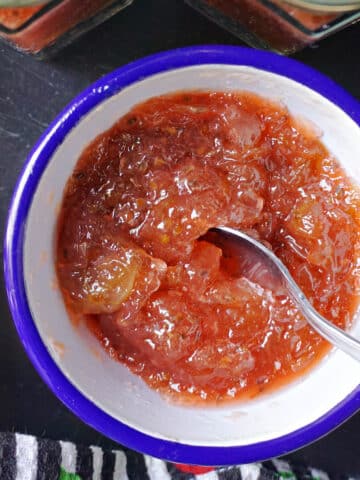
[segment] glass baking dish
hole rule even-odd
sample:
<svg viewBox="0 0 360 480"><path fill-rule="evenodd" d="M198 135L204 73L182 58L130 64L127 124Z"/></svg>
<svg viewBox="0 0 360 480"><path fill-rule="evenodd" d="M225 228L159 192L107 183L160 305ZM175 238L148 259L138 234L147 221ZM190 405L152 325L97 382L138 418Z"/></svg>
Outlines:
<svg viewBox="0 0 360 480"><path fill-rule="evenodd" d="M306 0L290 0L286 2L279 0L184 0L191 6L253 47L271 50L284 54L290 54L324 38L352 23L360 20L360 3L353 0L338 2L327 0L314 2ZM335 11L326 7L325 4L332 4L333 8L342 3L343 11ZM310 4L324 5L322 9L309 9ZM348 11L350 3L359 5L356 10ZM300 1L302 6L297 6Z"/></svg>
<svg viewBox="0 0 360 480"><path fill-rule="evenodd" d="M0 0L0 38L14 46L18 49L42 58L49 56L82 34L131 4L133 0Z"/></svg>

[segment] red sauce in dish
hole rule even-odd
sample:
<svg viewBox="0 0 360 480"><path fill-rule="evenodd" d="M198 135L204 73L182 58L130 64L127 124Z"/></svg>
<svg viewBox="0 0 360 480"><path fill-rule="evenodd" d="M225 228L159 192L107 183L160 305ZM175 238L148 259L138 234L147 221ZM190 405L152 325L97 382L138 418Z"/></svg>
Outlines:
<svg viewBox="0 0 360 480"><path fill-rule="evenodd" d="M15 44L15 46L27 52L36 54L57 43L62 44L68 39L65 35L69 34L72 38L87 29L91 26L89 22L94 21L96 15L101 15L102 11L107 8L110 9L112 4L117 3L112 0L62 0L58 2L45 2L40 5L29 7L5 8L0 8L0 22L6 27L10 29L20 29L17 32L1 33L6 39ZM104 17L107 12L103 11Z"/></svg>
<svg viewBox="0 0 360 480"><path fill-rule="evenodd" d="M43 6L43 4L39 5L22 7L11 8L6 7L0 7L0 24L1 24L10 29L16 29L20 27L27 21L37 13Z"/></svg>
<svg viewBox="0 0 360 480"><path fill-rule="evenodd" d="M349 326L357 304L359 270L360 194L321 142L315 129L293 118L285 107L248 93L182 92L152 99L135 107L109 130L98 137L83 152L67 185L60 217L57 250L57 272L65 301L71 315L85 317L89 326L112 357L125 364L154 388L184 402L204 402L215 403L253 396L288 382L314 365L328 349L328 344L310 328L284 291L263 288L232 269L232 265L217 246L201 238L212 226L225 225L244 230L268 243L285 264L318 311L341 327Z"/></svg>
<svg viewBox="0 0 360 480"><path fill-rule="evenodd" d="M290 54L319 39L319 35L315 36L311 33L319 30L321 38L330 33L329 24L340 18L342 13L329 13L311 12L303 8L290 5L282 0L265 1L261 0L202 0L198 2L189 2L201 11L245 40L250 39L250 43L254 42L253 35L258 38L257 44L262 48L269 48L286 54Z"/></svg>

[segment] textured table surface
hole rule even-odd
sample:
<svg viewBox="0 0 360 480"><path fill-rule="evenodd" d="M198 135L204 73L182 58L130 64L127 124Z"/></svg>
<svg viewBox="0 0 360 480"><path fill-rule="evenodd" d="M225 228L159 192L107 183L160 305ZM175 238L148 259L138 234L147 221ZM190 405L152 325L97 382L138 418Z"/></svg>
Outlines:
<svg viewBox="0 0 360 480"><path fill-rule="evenodd" d="M70 99L87 85L113 69L135 59L161 50L196 44L242 44L239 40L219 28L198 14L180 0L136 0L134 5L84 36L48 62L40 62L17 53L0 43L0 226L2 235L9 201L16 180L31 146L55 115L68 103ZM18 339L8 310L3 281L1 276L0 307L1 311L0 358L0 430L27 432L55 439L66 439L76 442L112 447L114 443L78 420L58 401L41 380L28 360ZM354 96L360 99L360 25L355 25L322 42L293 56L326 74L348 90ZM326 437L307 447L291 454L292 459L305 462L338 475L342 473L360 475L360 412Z"/></svg>

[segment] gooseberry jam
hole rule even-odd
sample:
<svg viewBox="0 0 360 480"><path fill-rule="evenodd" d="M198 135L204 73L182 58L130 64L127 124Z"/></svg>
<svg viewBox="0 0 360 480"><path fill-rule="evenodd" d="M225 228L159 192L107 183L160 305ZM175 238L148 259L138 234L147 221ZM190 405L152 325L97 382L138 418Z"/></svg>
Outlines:
<svg viewBox="0 0 360 480"><path fill-rule="evenodd" d="M182 402L215 403L250 397L288 382L314 365L328 350L328 343L310 328L285 291L261 287L234 270L220 248L201 237L213 226L224 225L243 230L269 245L284 262L302 289L319 312L340 327L348 327L357 306L359 274L360 193L322 143L317 129L291 116L285 107L249 93L187 91L151 99L135 107L110 129L96 138L83 152L66 187L58 226L57 269L60 286L70 315L82 317L112 357L126 365L152 387Z"/></svg>

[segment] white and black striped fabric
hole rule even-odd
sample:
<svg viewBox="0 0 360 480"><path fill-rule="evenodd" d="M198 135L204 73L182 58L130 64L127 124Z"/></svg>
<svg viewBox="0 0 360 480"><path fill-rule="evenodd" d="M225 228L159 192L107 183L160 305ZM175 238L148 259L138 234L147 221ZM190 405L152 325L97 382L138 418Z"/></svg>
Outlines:
<svg viewBox="0 0 360 480"><path fill-rule="evenodd" d="M107 451L95 446L85 447L68 442L39 439L32 436L14 433L0 433L0 480L331 480L327 473L319 470L302 466L290 464L282 460L274 460L261 463L211 469L178 465L167 462L126 449Z"/></svg>

